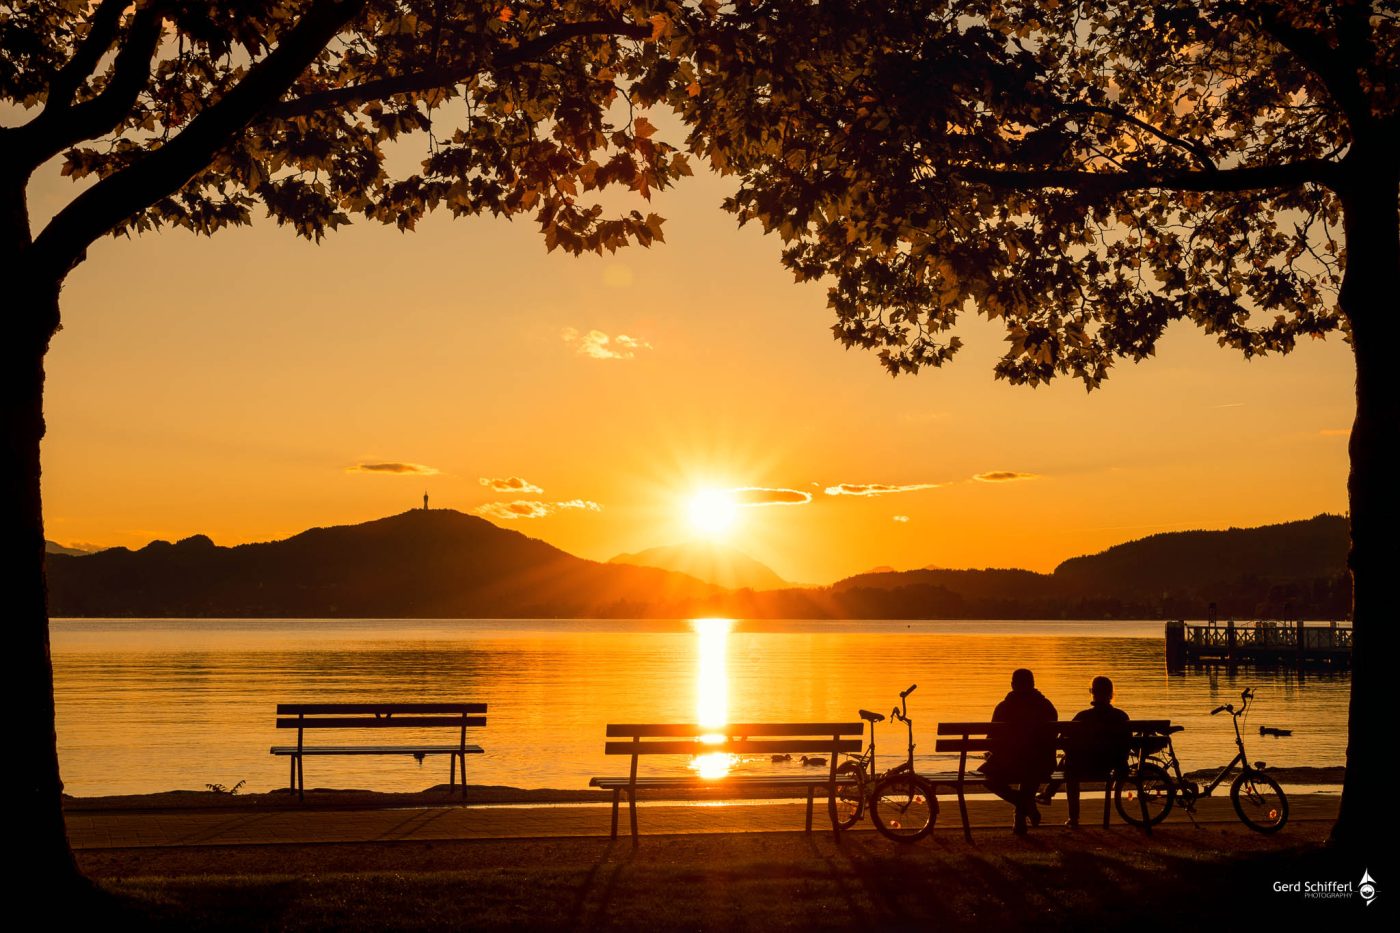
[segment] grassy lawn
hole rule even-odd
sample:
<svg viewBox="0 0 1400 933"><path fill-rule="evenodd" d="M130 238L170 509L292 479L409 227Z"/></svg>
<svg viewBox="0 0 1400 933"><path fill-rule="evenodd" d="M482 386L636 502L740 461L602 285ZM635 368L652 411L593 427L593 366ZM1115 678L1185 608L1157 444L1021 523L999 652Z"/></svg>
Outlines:
<svg viewBox="0 0 1400 933"><path fill-rule="evenodd" d="M1153 929L1287 922L1290 928L1306 917L1371 927L1384 905L1365 906L1358 900L1318 902L1272 891L1274 880L1358 880L1361 872L1320 848L1328 823L1296 823L1277 839L1229 826L1163 828L1150 841L1131 829L1041 832L1024 839L988 830L971 847L950 832L904 848L869 833L848 834L838 845L826 834L774 833L643 837L640 847L598 839L472 841L96 850L81 853L82 867L112 895L104 908L144 925L176 928L391 929L454 928L488 929L783 930L863 928L1080 930L1087 927Z"/></svg>

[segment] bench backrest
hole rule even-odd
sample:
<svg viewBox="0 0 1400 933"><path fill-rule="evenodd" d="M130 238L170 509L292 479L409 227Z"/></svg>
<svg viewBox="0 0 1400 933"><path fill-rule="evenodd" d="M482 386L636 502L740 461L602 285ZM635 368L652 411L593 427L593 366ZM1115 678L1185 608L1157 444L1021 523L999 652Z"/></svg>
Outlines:
<svg viewBox="0 0 1400 933"><path fill-rule="evenodd" d="M631 778L636 779L639 755L684 755L697 756L718 753L755 755L798 754L829 756L829 771L834 774L838 755L859 753L863 746L863 722L797 723L735 723L716 727L693 724L607 724L606 731L605 754L631 756Z"/></svg>
<svg viewBox="0 0 1400 933"><path fill-rule="evenodd" d="M313 703L309 704L277 704L276 727L280 729L298 729L298 747L303 744L304 729L410 728L450 727L460 729L461 742L465 743L466 728L486 726L487 705L483 703Z"/></svg>
<svg viewBox="0 0 1400 933"><path fill-rule="evenodd" d="M959 773L965 773L968 754L992 751L996 734L1013 726L1007 723L981 722L946 722L938 724L935 751L945 753L958 753L960 757ZM1166 733L1171 724L1169 720L1129 720L1126 725L1129 735L1130 751L1139 752L1151 737ZM1043 724L1047 730L1054 728L1056 750L1063 750L1077 731L1088 728L1099 728L1091 724L1061 721Z"/></svg>

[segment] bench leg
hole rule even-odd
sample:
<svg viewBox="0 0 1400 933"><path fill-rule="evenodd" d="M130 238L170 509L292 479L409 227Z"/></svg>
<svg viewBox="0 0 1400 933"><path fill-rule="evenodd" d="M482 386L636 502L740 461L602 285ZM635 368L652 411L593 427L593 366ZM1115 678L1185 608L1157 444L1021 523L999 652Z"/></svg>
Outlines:
<svg viewBox="0 0 1400 933"><path fill-rule="evenodd" d="M964 786L958 785L957 792L960 814L962 822L965 840L970 843L972 842L972 836L970 828L970 821L965 794Z"/></svg>
<svg viewBox="0 0 1400 933"><path fill-rule="evenodd" d="M1152 836L1152 828L1148 812L1145 796L1142 792L1141 786L1138 787L1138 797L1144 830L1147 836Z"/></svg>
<svg viewBox="0 0 1400 933"><path fill-rule="evenodd" d="M1111 810L1110 808L1112 791L1115 781L1111 776L1105 785L1103 816L1103 826L1106 830L1110 825Z"/></svg>
<svg viewBox="0 0 1400 933"><path fill-rule="evenodd" d="M466 753L459 754L460 764L461 794L464 805L467 800L468 791L466 775Z"/></svg>
<svg viewBox="0 0 1400 933"><path fill-rule="evenodd" d="M806 818L805 831L809 834L812 830L814 803L814 788L809 784L806 805Z"/></svg>
<svg viewBox="0 0 1400 933"><path fill-rule="evenodd" d="M614 787L613 795L610 838L614 840L617 839L620 797L620 789Z"/></svg>
<svg viewBox="0 0 1400 933"><path fill-rule="evenodd" d="M634 846L638 841L638 833L635 788L629 788L629 808L631 832Z"/></svg>
<svg viewBox="0 0 1400 933"><path fill-rule="evenodd" d="M298 755L296 759L297 782L298 784L299 802L304 802L304 760L302 756Z"/></svg>
<svg viewBox="0 0 1400 933"><path fill-rule="evenodd" d="M296 792L296 756L289 756L289 792Z"/></svg>

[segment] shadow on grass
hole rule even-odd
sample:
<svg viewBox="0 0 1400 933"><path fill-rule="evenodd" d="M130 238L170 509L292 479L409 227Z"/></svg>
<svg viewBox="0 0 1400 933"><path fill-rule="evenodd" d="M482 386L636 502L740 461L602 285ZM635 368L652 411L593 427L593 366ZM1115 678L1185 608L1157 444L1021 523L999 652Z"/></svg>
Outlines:
<svg viewBox="0 0 1400 933"><path fill-rule="evenodd" d="M1359 900L1315 901L1273 891L1274 881L1359 880L1362 867L1314 846L1186 830L1146 842L1131 831L988 838L971 847L951 836L936 836L915 846L896 846L870 833L849 834L840 842L796 833L647 837L639 847L593 839L484 841L381 845L242 847L159 853L109 853L90 866L109 893L103 923L179 929L560 929L577 930L802 929L1077 930L1085 928L1151 930L1261 923L1356 922L1368 909Z"/></svg>

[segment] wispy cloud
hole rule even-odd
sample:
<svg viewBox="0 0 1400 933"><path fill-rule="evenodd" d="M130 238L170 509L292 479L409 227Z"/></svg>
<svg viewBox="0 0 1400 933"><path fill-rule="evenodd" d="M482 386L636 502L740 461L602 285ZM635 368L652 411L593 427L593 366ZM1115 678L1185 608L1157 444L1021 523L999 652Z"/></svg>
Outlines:
<svg viewBox="0 0 1400 933"><path fill-rule="evenodd" d="M892 515L892 520L897 523L909 523L911 520L908 515Z"/></svg>
<svg viewBox="0 0 1400 933"><path fill-rule="evenodd" d="M977 474L972 478L978 482L991 483L1012 482L1039 478L1039 474L1027 472L1009 471L991 471Z"/></svg>
<svg viewBox="0 0 1400 933"><path fill-rule="evenodd" d="M577 499L557 502L544 502L528 500L488 503L476 507L472 512L484 517L502 520L529 519L539 519L560 511L571 510L600 511L602 507L598 503L587 500Z"/></svg>
<svg viewBox="0 0 1400 933"><path fill-rule="evenodd" d="M781 488L744 487L732 490L733 501L738 506L794 505L802 505L811 502L812 498L811 494L803 491Z"/></svg>
<svg viewBox="0 0 1400 933"><path fill-rule="evenodd" d="M833 496L843 495L854 496L876 496L939 488L943 484L929 483L895 485L891 484L872 483L868 484L842 483L837 485L825 487L825 494Z"/></svg>
<svg viewBox="0 0 1400 933"><path fill-rule="evenodd" d="M432 467L408 462L384 461L382 462L362 462L347 468L346 472L395 475L437 475L440 471Z"/></svg>
<svg viewBox="0 0 1400 933"><path fill-rule="evenodd" d="M528 494L541 494L543 489L520 477L496 478L483 477L479 480L481 485L485 486L499 493Z"/></svg>
<svg viewBox="0 0 1400 933"><path fill-rule="evenodd" d="M627 360L635 358L639 351L653 349L652 344L648 341L623 334L612 336L596 329L583 333L572 327L566 327L560 332L564 342L575 347L575 352L582 356L600 360Z"/></svg>

